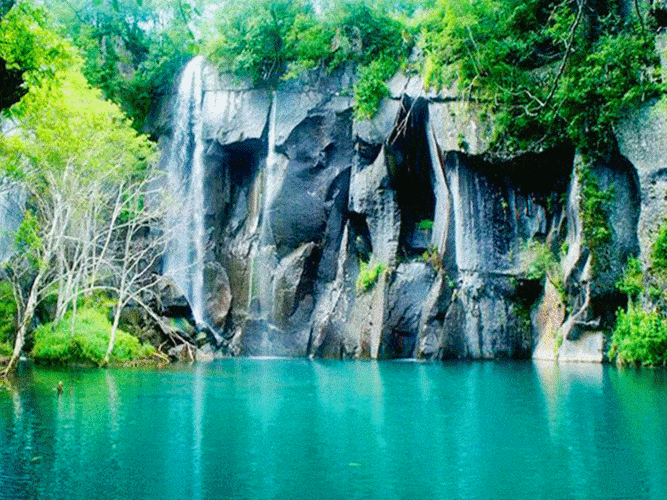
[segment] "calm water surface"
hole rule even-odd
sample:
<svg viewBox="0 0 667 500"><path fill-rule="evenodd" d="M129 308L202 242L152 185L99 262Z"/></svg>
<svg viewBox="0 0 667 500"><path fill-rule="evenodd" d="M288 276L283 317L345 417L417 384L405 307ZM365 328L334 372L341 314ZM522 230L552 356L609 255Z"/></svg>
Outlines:
<svg viewBox="0 0 667 500"><path fill-rule="evenodd" d="M623 371L596 365L565 365L522 363L471 363L347 362L235 359L192 367L163 370L25 370L13 390L0 390L0 499L372 499L569 499L667 499L667 379L664 372ZM60 379L66 388L60 397L54 389Z"/></svg>

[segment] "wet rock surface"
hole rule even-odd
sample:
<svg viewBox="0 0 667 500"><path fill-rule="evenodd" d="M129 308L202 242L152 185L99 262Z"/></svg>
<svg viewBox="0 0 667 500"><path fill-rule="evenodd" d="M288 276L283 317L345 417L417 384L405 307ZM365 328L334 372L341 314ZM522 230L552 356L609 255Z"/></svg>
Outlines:
<svg viewBox="0 0 667 500"><path fill-rule="evenodd" d="M219 350L223 354L370 358L483 359L514 357L599 361L605 338L600 332L612 319L618 300L614 286L629 255L647 256L658 213L664 213L667 189L665 157L664 116L647 108L629 117L617 131L620 153L592 167L600 188L613 190L614 196L608 215L614 234L593 260L582 230L577 169L579 157L568 147L501 158L488 154L492 124L476 105L458 98L455 90L437 94L424 91L418 78L397 76L390 84L390 94L372 120L354 121L349 76L302 80L272 92L231 81L206 69L203 111L207 177L206 225L209 237L205 280L207 312ZM166 289L161 295L165 310L184 308L182 295ZM539 276L535 275L537 248L546 248L554 257ZM382 269L365 291L356 283L374 269Z"/></svg>

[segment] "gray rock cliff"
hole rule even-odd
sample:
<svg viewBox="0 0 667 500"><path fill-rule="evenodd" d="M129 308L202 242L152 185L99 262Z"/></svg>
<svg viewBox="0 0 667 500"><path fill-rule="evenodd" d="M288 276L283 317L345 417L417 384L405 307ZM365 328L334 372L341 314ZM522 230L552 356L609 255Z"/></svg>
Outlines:
<svg viewBox="0 0 667 500"><path fill-rule="evenodd" d="M608 214L613 236L593 257L582 230L579 156L566 147L500 159L489 154L493 120L473 103L458 98L455 92L426 92L418 78L399 75L390 82L390 94L372 120L355 121L347 73L289 84L275 91L255 88L205 67L202 114L206 169L205 196L207 236L206 296L215 348L226 354L370 358L485 359L504 357L534 357L579 361L603 361L605 337L620 299L614 287L629 256L640 255L646 260L653 234L666 212L665 114L653 106L638 110L618 127L618 154L592 167L600 187L615 193ZM360 274L378 270L376 280L367 287L357 286Z"/></svg>

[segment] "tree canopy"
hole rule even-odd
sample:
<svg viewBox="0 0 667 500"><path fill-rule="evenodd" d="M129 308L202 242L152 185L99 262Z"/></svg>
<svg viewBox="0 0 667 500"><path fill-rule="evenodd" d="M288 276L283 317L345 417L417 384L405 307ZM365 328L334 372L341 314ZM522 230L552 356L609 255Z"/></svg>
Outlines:
<svg viewBox="0 0 667 500"><path fill-rule="evenodd" d="M154 146L145 136L137 134L117 104L104 99L100 90L91 86L82 72L83 61L72 45L49 28L45 13L28 2L19 2L4 16L0 25L0 56L12 67L22 71L23 97L6 112L9 119L0 136L0 166L3 174L20 182L28 192L25 217L15 239L19 251L3 265L12 284L17 306L17 331L11 366L18 356L39 303L49 296L56 296L58 304L56 316L62 319L70 304L75 308L81 292L95 288L102 269L100 259L106 259L105 242L112 241L118 218L113 209L131 184L142 178L154 156Z"/></svg>

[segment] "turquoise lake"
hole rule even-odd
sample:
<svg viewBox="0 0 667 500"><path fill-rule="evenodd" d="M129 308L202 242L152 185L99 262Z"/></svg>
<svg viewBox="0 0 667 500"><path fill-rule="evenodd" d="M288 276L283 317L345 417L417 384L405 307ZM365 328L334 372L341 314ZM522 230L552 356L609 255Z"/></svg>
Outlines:
<svg viewBox="0 0 667 500"><path fill-rule="evenodd" d="M521 362L432 363L398 362L354 362L269 359L227 359L210 364L154 370L147 369L69 370L25 368L11 390L0 389L0 499L424 499L667 499L667 377L664 371L618 370L610 366ZM59 397L55 388L61 379L65 390Z"/></svg>

